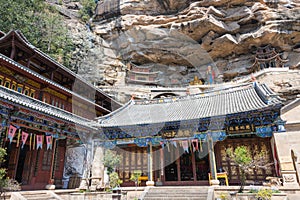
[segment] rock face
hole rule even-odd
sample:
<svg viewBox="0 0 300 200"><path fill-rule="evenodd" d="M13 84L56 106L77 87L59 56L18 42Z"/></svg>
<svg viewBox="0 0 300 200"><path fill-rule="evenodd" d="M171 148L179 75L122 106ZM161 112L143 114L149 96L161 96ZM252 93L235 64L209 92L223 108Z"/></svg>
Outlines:
<svg viewBox="0 0 300 200"><path fill-rule="evenodd" d="M173 69L176 73L171 75L177 77L179 83L183 85L190 81L193 76L187 72L196 70L200 77L205 77L205 72L207 65L212 63L218 70L220 76L225 73L232 74L232 78L248 73L246 68L253 64L256 48L269 44L275 48L277 52L284 54L289 60L287 67L299 67L300 29L300 3L296 1L281 0L273 1L256 1L236 0L232 1L224 0L204 0L200 1L186 0L179 1L165 0L119 0L120 15L109 18L101 18L101 13L96 13L93 29L95 34L99 35L108 42L124 64L129 60L140 65L154 64L159 66L163 75L170 76L165 72Z"/></svg>
<svg viewBox="0 0 300 200"><path fill-rule="evenodd" d="M295 0L182 0L102 0L97 3L96 13L86 26L78 21L78 11L81 7L80 2L64 1L62 5L55 4L56 1L48 1L57 6L62 14L66 17L66 21L72 33L76 46L73 56L73 63L74 69L79 74L96 85L103 86L124 86L126 71L129 61L143 67L154 66L153 70L159 72L159 85L170 87L186 87L196 76L207 83L207 69L210 64L215 72L215 82L229 81L250 73L248 69L254 62L255 54L258 47L270 45L280 54L281 58L286 59L285 67L300 68L300 2Z"/></svg>

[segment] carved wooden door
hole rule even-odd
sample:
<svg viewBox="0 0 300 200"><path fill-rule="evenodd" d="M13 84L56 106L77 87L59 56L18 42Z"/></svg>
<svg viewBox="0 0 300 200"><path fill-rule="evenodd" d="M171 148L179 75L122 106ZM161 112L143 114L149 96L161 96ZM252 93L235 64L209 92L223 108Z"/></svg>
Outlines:
<svg viewBox="0 0 300 200"><path fill-rule="evenodd" d="M270 143L270 138L262 138L257 137L253 138L243 138L227 139L221 142L218 142L215 147L215 152L217 160L217 170L221 167L228 173L228 177L230 184L240 184L240 179L239 168L233 162L226 158L226 149L231 147L234 149L239 146L245 146L250 151L253 158L257 152L266 151L267 153L265 157L266 162L270 164L274 162L273 156L272 155L272 151ZM270 165L264 169L260 168L251 170L247 175L247 181L253 184L262 184L262 180L263 182L267 176L275 176L275 170L274 165Z"/></svg>
<svg viewBox="0 0 300 200"><path fill-rule="evenodd" d="M7 154L9 155L8 161L8 165L7 176L10 178L15 179L17 166L18 162L19 150L19 148L16 148L16 144L14 143L10 144L7 145L11 145L7 148L8 150Z"/></svg>

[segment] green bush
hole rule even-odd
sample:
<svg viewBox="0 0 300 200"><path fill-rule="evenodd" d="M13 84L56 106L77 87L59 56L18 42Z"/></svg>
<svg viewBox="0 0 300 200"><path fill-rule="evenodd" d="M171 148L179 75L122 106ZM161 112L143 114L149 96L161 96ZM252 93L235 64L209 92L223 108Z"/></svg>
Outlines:
<svg viewBox="0 0 300 200"><path fill-rule="evenodd" d="M116 167L120 164L122 156L121 158L121 156L116 154L117 153L110 150L106 150L103 160L103 165L108 168L107 169L108 175L112 173Z"/></svg>
<svg viewBox="0 0 300 200"><path fill-rule="evenodd" d="M270 189L262 189L258 191L256 195L256 198L259 200L270 200L272 196L272 190Z"/></svg>
<svg viewBox="0 0 300 200"><path fill-rule="evenodd" d="M85 22L86 22L93 16L96 5L95 1L93 0L81 0L80 2L82 6L82 7L79 12L81 19Z"/></svg>
<svg viewBox="0 0 300 200"><path fill-rule="evenodd" d="M110 181L110 186L111 188L115 188L120 186L121 183L122 185L122 180L120 180L117 172L113 172L109 175Z"/></svg>

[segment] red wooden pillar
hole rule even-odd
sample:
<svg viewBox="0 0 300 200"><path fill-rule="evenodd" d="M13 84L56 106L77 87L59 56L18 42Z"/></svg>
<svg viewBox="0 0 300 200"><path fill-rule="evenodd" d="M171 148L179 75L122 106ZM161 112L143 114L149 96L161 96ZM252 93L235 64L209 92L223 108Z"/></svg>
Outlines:
<svg viewBox="0 0 300 200"><path fill-rule="evenodd" d="M161 173L160 174L162 183L163 182L165 182L164 167L165 169L164 156L164 152L163 148L160 148L160 163Z"/></svg>
<svg viewBox="0 0 300 200"><path fill-rule="evenodd" d="M181 181L181 176L180 163L179 148L176 148L176 155L177 161L176 159L177 167L177 173L178 181Z"/></svg>
<svg viewBox="0 0 300 200"><path fill-rule="evenodd" d="M197 181L196 168L195 156L194 152L191 152L192 166L193 176L194 182Z"/></svg>
<svg viewBox="0 0 300 200"><path fill-rule="evenodd" d="M57 144L57 140L55 139L54 138L53 147L52 157L50 171L49 179L48 183L50 184L54 184L54 176L55 168L54 170L55 166L55 157Z"/></svg>

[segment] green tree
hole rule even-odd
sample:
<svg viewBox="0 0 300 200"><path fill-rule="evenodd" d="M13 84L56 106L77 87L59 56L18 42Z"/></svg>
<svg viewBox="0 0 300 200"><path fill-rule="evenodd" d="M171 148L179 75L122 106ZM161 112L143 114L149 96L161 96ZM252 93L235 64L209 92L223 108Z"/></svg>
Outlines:
<svg viewBox="0 0 300 200"><path fill-rule="evenodd" d="M3 193L6 191L17 191L21 189L21 188L18 182L14 180L9 178L10 177L6 177L6 169L4 168L0 168L0 197L2 196L2 192ZM5 156L7 155L6 150L6 149L0 147L0 166L3 166L3 164L5 161Z"/></svg>
<svg viewBox="0 0 300 200"><path fill-rule="evenodd" d="M255 154L256 155L252 156L250 151L248 150L246 146L240 146L234 149L233 151L233 148L228 148L226 151L228 158L232 161L238 166L240 174L241 183L240 188L238 192L243 192L246 180L246 175L252 171L254 169L262 168L266 169L269 166L273 164L274 163L268 163L266 158L267 158L268 153L264 151L258 152L254 152Z"/></svg>
<svg viewBox="0 0 300 200"><path fill-rule="evenodd" d="M109 175L110 183L110 187L113 188L120 187L120 183L121 185L123 181L119 179L118 173L117 172L113 172Z"/></svg>
<svg viewBox="0 0 300 200"><path fill-rule="evenodd" d="M42 51L46 53L66 66L70 67L69 65L71 57L71 53L74 46L70 36L66 25L63 20L63 18L56 9L56 8L48 4L42 0L0 0L1 9L0 10L0 30L4 32L8 32L11 30L20 30L31 43Z"/></svg>
<svg viewBox="0 0 300 200"><path fill-rule="evenodd" d="M1 195L4 191L4 188L7 184L7 179L5 178L6 174L6 169L4 168L0 168L0 197ZM5 162L4 158L6 155L6 150L2 148L0 148L0 166Z"/></svg>
<svg viewBox="0 0 300 200"><path fill-rule="evenodd" d="M85 22L86 22L93 16L96 5L95 0L81 0L80 2L82 6L82 7L79 12L81 19Z"/></svg>
<svg viewBox="0 0 300 200"><path fill-rule="evenodd" d="M106 150L105 153L103 160L103 165L108 168L107 169L108 175L110 175L120 163L121 161L122 156L116 154L116 152L110 150Z"/></svg>

